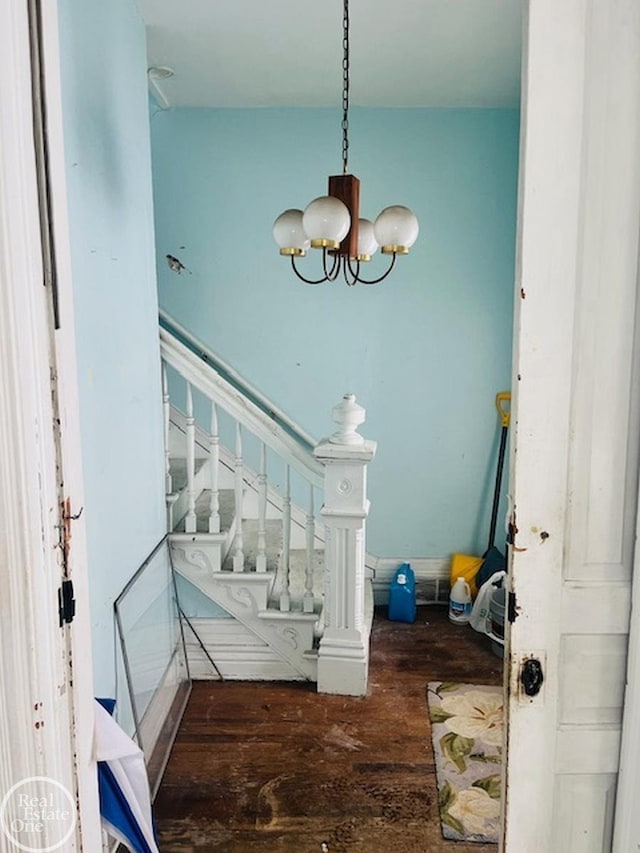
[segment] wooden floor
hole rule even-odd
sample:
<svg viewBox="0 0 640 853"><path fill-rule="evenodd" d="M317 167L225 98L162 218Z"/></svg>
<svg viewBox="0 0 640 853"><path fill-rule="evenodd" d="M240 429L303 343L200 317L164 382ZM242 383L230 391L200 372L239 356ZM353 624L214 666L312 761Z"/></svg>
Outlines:
<svg viewBox="0 0 640 853"><path fill-rule="evenodd" d="M299 853L424 853L479 853L497 850L497 845L445 842L441 836L426 697L426 683L435 680L501 684L502 661L490 652L490 642L467 626L452 625L443 606L420 606L415 624L390 622L381 608L374 619L369 693L365 698L317 695L314 685L298 683L197 682L194 687L154 808L161 853L183 853L187 851L233 853L289 851Z"/></svg>

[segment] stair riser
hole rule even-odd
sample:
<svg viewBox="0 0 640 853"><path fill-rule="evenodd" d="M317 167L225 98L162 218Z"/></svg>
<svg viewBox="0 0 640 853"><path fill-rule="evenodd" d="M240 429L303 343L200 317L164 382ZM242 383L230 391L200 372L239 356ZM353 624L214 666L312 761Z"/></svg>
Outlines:
<svg viewBox="0 0 640 853"><path fill-rule="evenodd" d="M210 574L220 571L223 558L222 554L223 548L223 543L207 543L196 540L194 536L183 535L184 538L178 539L175 533L170 542L172 561L176 570L180 572L184 569L195 566Z"/></svg>
<svg viewBox="0 0 640 853"><path fill-rule="evenodd" d="M191 547L180 542L172 546L175 569L201 592L229 613L264 643L268 645L280 659L287 662L299 677L315 681L317 666L315 658L306 654L314 647L314 628L317 618L313 615L274 613L266 608L273 579L273 573L257 574L225 571L214 573L211 569L211 563L201 542Z"/></svg>
<svg viewBox="0 0 640 853"><path fill-rule="evenodd" d="M190 620L191 625L204 645L224 680L264 680L287 681L305 680L303 676L286 663L264 643L236 620L223 619L198 618ZM186 628L185 637L191 677L198 680L218 680L220 676L203 650L191 630Z"/></svg>

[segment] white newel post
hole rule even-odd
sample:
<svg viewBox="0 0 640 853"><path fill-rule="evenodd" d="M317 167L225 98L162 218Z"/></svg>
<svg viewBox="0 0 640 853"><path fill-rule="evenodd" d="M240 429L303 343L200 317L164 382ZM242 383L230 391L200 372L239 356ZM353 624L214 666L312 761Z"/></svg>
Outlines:
<svg viewBox="0 0 640 853"><path fill-rule="evenodd" d="M357 433L357 427L365 421L365 410L355 402L355 395L348 394L333 410L333 419L339 428L330 438L322 441L314 450L314 456L324 464L324 504L321 510L326 529L325 550L325 629L319 646L317 688L322 693L360 696L367 693L369 646L369 632L365 622L365 523L369 508L366 492L366 467L376 452L376 442L367 440Z"/></svg>

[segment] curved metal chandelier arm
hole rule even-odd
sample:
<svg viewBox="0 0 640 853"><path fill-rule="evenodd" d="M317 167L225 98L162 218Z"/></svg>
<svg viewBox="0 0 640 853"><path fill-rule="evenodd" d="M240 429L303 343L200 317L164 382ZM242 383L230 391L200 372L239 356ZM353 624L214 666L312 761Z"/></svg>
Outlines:
<svg viewBox="0 0 640 853"><path fill-rule="evenodd" d="M327 252L326 248L323 248L322 260L323 262L323 268L325 275L327 281L335 281L338 276L340 268L340 256L337 252L333 256L332 263L330 269L327 269Z"/></svg>
<svg viewBox="0 0 640 853"><path fill-rule="evenodd" d="M327 281L333 281L336 279L339 267L339 255L335 256L330 270L327 270L326 257L326 250L323 248L323 267L325 275L322 278L313 280L307 278L300 273L296 266L295 260L295 256L291 254L291 265L294 272L298 278L306 284L315 285L321 284Z"/></svg>
<svg viewBox="0 0 640 853"><path fill-rule="evenodd" d="M351 259L347 258L347 266L350 274L353 278L353 281L346 280L348 285L362 284L369 285L373 285L381 282L390 274L394 267L397 256L398 255L394 252L389 266L385 273L379 277L372 280L368 280L361 278L359 274L360 264L358 261L355 273L351 264Z"/></svg>
<svg viewBox="0 0 640 853"><path fill-rule="evenodd" d="M301 274L298 270L295 263L295 256L291 254L291 265L294 272L298 278L302 281L307 284L314 285L321 284L327 281L326 276L322 278L316 280L312 280L308 279Z"/></svg>
<svg viewBox="0 0 640 853"><path fill-rule="evenodd" d="M360 260L356 260L355 272L351 263L351 259L346 255L343 270L344 280L349 287L355 286L359 281Z"/></svg>

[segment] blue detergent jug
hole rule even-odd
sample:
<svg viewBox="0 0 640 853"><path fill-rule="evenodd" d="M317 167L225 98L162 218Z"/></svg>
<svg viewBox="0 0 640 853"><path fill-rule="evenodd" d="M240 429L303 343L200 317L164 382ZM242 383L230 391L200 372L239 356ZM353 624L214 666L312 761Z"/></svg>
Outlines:
<svg viewBox="0 0 640 853"><path fill-rule="evenodd" d="M416 613L415 575L409 563L403 563L395 572L390 588L388 617L392 621L398 621L411 623L415 621Z"/></svg>

